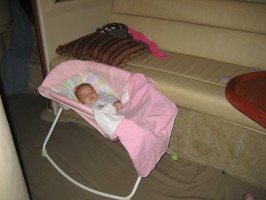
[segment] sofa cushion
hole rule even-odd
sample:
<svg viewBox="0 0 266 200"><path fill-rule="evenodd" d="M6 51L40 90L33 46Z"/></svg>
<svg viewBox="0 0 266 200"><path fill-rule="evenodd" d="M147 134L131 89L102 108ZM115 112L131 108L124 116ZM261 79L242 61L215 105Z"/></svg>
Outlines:
<svg viewBox="0 0 266 200"><path fill-rule="evenodd" d="M258 70L257 68L250 68L241 66L212 60L193 56L166 51L163 51L168 55L168 59L159 59L151 55L141 60L127 63L129 64L123 69L133 72L139 72L144 74L153 79L162 93L163 93L172 100L179 106L210 115L248 127L265 133L265 129L234 108L227 100L224 93L226 84L228 80L238 75Z"/></svg>
<svg viewBox="0 0 266 200"><path fill-rule="evenodd" d="M259 67L266 70L266 45L261 45L266 43L266 3L259 3L240 1L231 1L189 0L183 1L169 0L162 4L160 0L135 0L134 2L121 0L114 0L113 5L112 12L109 19L110 22L117 22L126 24L129 28L133 28L145 34L148 38L157 43L161 49L205 58L250 67Z"/></svg>
<svg viewBox="0 0 266 200"><path fill-rule="evenodd" d="M123 38L119 37L106 33L95 32L67 43L57 47L56 51L59 55L70 56L77 58L86 60L90 60L118 67L122 67L130 60L137 57L148 54L149 50L143 43L130 39Z"/></svg>

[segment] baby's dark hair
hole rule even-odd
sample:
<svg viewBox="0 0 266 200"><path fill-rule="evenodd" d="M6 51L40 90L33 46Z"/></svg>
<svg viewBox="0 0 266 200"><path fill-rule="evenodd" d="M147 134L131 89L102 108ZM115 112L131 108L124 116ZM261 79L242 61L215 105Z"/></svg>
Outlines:
<svg viewBox="0 0 266 200"><path fill-rule="evenodd" d="M74 89L74 93L76 96L77 97L78 97L77 92L78 90L84 86L88 86L93 87L90 83L81 83L81 84L76 86Z"/></svg>

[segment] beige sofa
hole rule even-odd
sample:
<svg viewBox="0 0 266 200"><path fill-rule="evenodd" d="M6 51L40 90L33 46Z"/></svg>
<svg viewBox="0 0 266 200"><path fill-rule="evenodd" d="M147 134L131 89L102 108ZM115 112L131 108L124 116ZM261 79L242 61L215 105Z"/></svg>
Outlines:
<svg viewBox="0 0 266 200"><path fill-rule="evenodd" d="M145 34L151 40L157 43L160 49L169 56L165 59L159 59L152 55L139 60L131 61L124 69L133 72L140 72L155 80L159 90L177 104L181 111L176 120L172 135L170 147L177 152L180 157L219 168L245 181L266 189L266 130L237 110L227 101L224 93L226 82L237 75L259 70L266 70L266 3L238 1L182 0L112 0L68 1L60 3L46 1L39 1L40 18L44 44L46 62L50 64L48 70L61 62L73 58L60 56L56 58L55 49L59 44L67 42L94 31L98 27L109 22L120 22ZM58 13L73 8L69 13L60 14ZM62 20L69 21L68 25L64 24ZM54 103L54 110L56 113L57 107ZM84 28L86 22L89 25Z"/></svg>

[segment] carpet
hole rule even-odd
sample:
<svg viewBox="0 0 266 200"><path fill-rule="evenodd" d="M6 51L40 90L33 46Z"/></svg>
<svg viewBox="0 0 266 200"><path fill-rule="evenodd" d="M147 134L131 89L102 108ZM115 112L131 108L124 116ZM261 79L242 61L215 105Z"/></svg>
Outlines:
<svg viewBox="0 0 266 200"><path fill-rule="evenodd" d="M58 123L50 140L46 147L50 156L70 175L83 184L101 191L108 192L118 195L127 195L131 190L136 178L137 174L127 153L120 142L111 142L100 135L95 129L76 123L70 123L66 120ZM42 113L47 112L46 100L38 94L18 94L10 96L6 100L7 112L14 139L19 153L32 200L72 200L76 199L81 200L104 200L109 198L101 197L90 193L72 184L56 171L46 159L41 156L42 145L52 123L51 120L43 120ZM264 200L266 196L266 191L241 181L218 169L202 165L180 158L176 161L171 160L168 155L164 155L157 166L148 177L142 180L137 191L131 200L185 200L242 200L245 194L249 192L253 194L257 200Z"/></svg>

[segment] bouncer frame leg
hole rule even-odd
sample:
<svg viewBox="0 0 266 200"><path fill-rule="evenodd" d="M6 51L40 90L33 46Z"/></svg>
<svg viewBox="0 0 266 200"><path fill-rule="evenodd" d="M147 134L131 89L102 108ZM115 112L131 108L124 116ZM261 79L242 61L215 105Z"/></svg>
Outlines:
<svg viewBox="0 0 266 200"><path fill-rule="evenodd" d="M134 195L139 185L142 178L139 175L135 183L131 192L128 196L122 197L124 196L119 196L102 192L97 190L95 190L80 183L72 178L63 171L52 159L48 154L48 151L46 150L46 146L55 127L56 123L57 123L60 116L62 114L63 108L61 107L57 114L55 119L52 125L44 142L42 149L42 156L48 159L48 160L55 168L58 172L71 182L77 186L87 191L95 194L113 199L122 200L130 200Z"/></svg>

